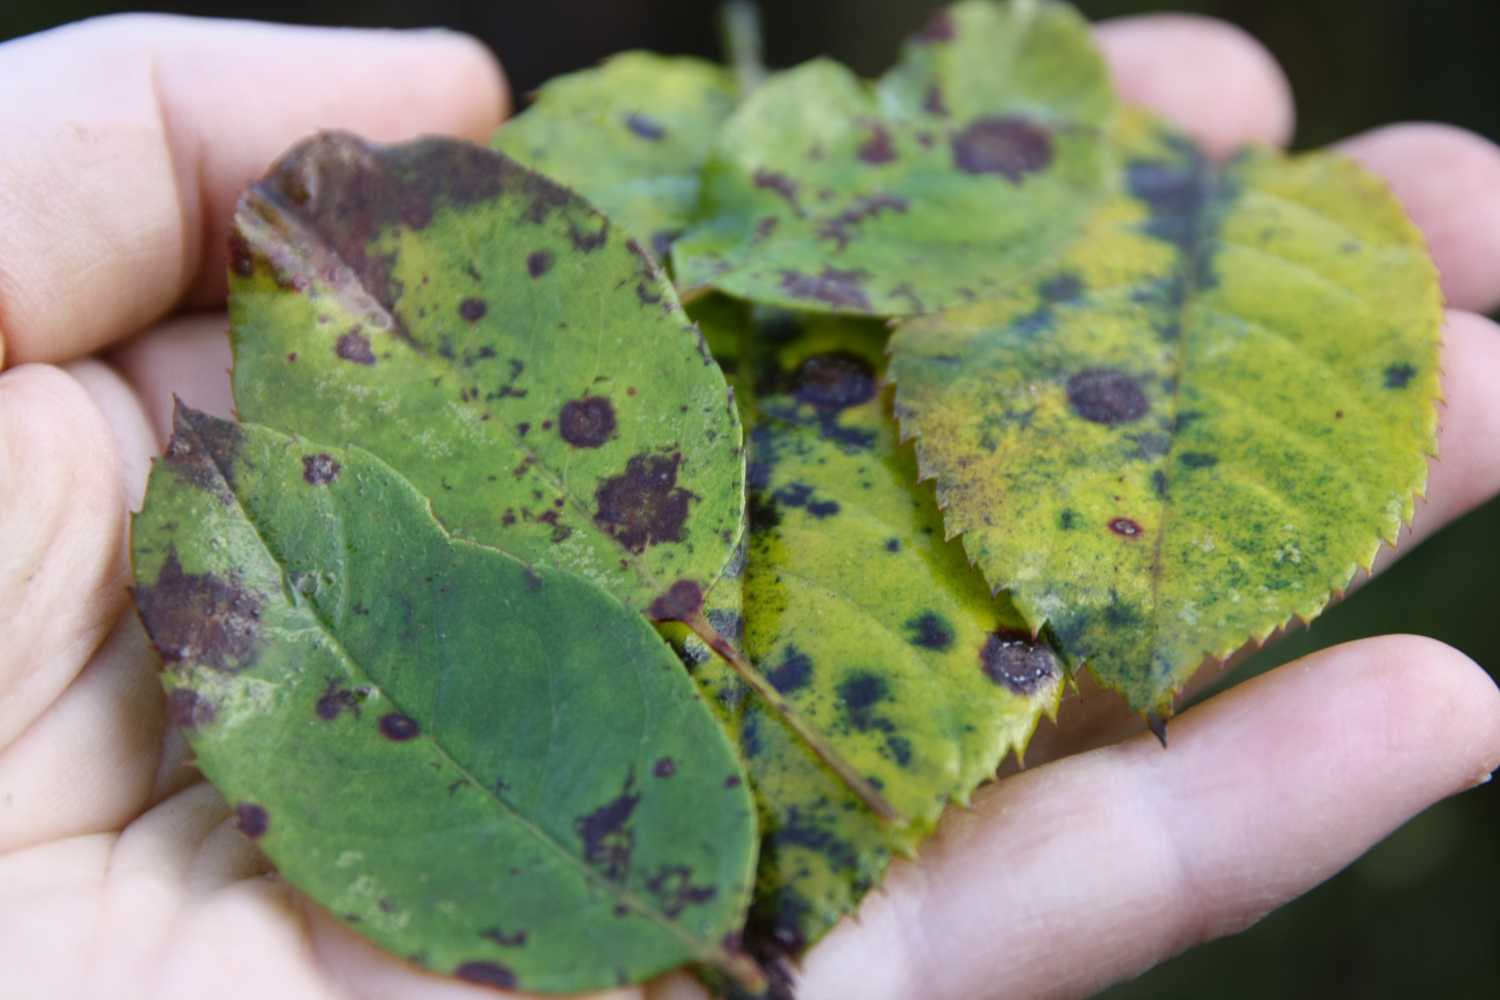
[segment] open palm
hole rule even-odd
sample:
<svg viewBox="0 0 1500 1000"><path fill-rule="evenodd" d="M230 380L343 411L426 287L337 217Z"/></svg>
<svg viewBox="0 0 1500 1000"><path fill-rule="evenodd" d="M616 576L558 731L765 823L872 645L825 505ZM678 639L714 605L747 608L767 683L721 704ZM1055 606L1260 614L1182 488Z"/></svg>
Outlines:
<svg viewBox="0 0 1500 1000"><path fill-rule="evenodd" d="M223 257L232 199L287 144L316 128L344 127L383 141L433 131L483 139L503 117L508 97L497 67L477 44L454 35L317 31L133 16L90 23L0 46L0 126L0 330L10 367L0 380L0 993L24 997L480 997L494 992L424 974L365 945L276 878L193 767L165 711L154 655L128 606L123 539L175 392L200 409L229 412ZM1201 941L1235 931L1326 878L1423 807L1483 780L1500 762L1500 692L1461 654L1429 640L1387 636L1318 653L1211 700L1174 721L1172 750L1164 754L1111 697L1085 688L1035 740L1026 769L981 791L971 811L952 813L918 862L896 865L885 888L808 957L801 995L811 998L1082 996ZM1500 490L1500 330L1473 312L1500 304L1500 152L1472 134L1407 124L1353 139L1345 149L1388 180L1430 242L1448 295L1442 456L1410 537L1418 539ZM1102 25L1099 33L1123 94L1166 113L1220 154L1243 142L1283 143L1291 130L1291 102L1280 73L1256 45L1225 25L1196 19L1146 18ZM644 990L650 998L702 996L679 974Z"/></svg>

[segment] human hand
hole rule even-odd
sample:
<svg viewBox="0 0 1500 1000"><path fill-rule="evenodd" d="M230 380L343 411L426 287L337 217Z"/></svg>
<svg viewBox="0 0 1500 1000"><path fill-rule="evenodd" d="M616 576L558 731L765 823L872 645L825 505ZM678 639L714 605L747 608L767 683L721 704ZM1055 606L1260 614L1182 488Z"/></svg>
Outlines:
<svg viewBox="0 0 1500 1000"><path fill-rule="evenodd" d="M0 962L6 989L24 997L485 997L493 992L427 975L368 946L275 878L198 773L166 716L154 655L126 604L125 513L139 505L149 457L161 448L172 392L208 412L230 412L223 302L226 236L234 196L287 145L315 128L342 127L387 141L430 130L484 139L506 109L505 83L484 51L454 35L308 31L135 17L91 23L0 47L6 149L0 152L0 324L12 368L0 375L0 888ZM1111 697L1088 691L1063 706L1060 729L1042 728L1027 758L1032 767L978 793L972 811L952 813L917 862L894 866L886 887L808 956L801 996L812 998L1079 996L1144 969L1187 946L1237 929L1329 876L1418 810L1479 780L1500 764L1500 692L1462 655L1429 640L1388 636L1317 653L1217 697L1173 720L1171 751L1163 753ZM1474 313L1500 303L1500 151L1455 130L1402 125L1355 139L1345 148L1388 179L1430 241L1448 294L1442 451L1408 545L1500 490L1499 329ZM1279 73L1252 41L1210 21L1147 17L1099 29L1123 93L1168 115L1219 153L1245 141L1283 142L1290 131L1291 103ZM680 974L643 991L652 1000L702 995Z"/></svg>

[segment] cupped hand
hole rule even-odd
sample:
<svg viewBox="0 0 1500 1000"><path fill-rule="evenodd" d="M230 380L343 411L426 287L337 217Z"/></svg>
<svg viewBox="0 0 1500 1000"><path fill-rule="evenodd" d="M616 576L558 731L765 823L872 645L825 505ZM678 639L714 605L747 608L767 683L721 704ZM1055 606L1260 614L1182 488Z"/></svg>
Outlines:
<svg viewBox="0 0 1500 1000"><path fill-rule="evenodd" d="M0 960L5 990L22 997L482 998L494 992L427 975L363 943L277 879L193 767L164 707L155 658L127 604L126 513L139 504L150 457L161 449L172 392L202 410L229 413L224 251L233 198L287 145L318 128L343 127L388 142L427 131L484 139L508 108L505 81L484 49L454 34L310 30L137 16L92 22L0 46L7 97L0 112L0 332L7 367L0 380ZM1481 670L1456 651L1426 639L1390 636L1318 652L1210 700L1175 720L1165 754L1110 697L1087 688L1063 706L1060 728L1039 731L1025 769L979 792L971 811L953 811L917 862L896 864L886 885L807 957L800 995L809 998L1080 997L1199 942L1237 930L1331 875L1422 808L1485 779L1500 763L1500 693ZM1407 547L1500 490L1500 330L1476 313L1500 305L1500 151L1466 132L1403 124L1355 138L1343 147L1388 181L1428 238L1448 295L1441 453ZM1252 41L1215 21L1157 17L1107 23L1098 31L1123 93L1168 115L1219 154L1245 142L1284 143L1292 127L1291 99L1279 70ZM677 974L643 990L651 998L702 996L696 984Z"/></svg>

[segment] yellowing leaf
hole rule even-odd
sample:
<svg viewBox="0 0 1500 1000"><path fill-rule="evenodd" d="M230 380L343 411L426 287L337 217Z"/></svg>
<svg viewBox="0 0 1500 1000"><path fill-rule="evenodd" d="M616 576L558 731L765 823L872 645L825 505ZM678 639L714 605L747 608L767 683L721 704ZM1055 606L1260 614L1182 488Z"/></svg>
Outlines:
<svg viewBox="0 0 1500 1000"><path fill-rule="evenodd" d="M185 728L199 766L235 808L240 830L266 852L284 877L357 932L418 966L488 986L572 993L642 980L688 961L710 962L755 982L759 975L723 942L741 924L756 856L754 814L734 752L669 649L640 616L585 580L560 570L532 567L488 548L448 538L412 486L366 451L316 445L257 426L232 424L180 409L174 436L131 531L137 607L164 660L171 715Z"/></svg>
<svg viewBox="0 0 1500 1000"><path fill-rule="evenodd" d="M971 1L944 10L908 45L903 61L873 89L837 64L822 59L772 77L755 91L721 129L706 167L699 222L674 246L674 265L685 294L710 287L750 300L806 310L883 315L917 314L986 296L1004 276L1053 251L1072 236L1106 189L1111 157L1104 138L1116 108L1106 69L1090 39L1087 25L1070 7L1046 0L1001 4Z"/></svg>
<svg viewBox="0 0 1500 1000"><path fill-rule="evenodd" d="M1434 447L1441 306L1437 277L1416 231L1380 182L1338 155L1247 153L1222 168L1209 162L1186 139L1139 115L1120 125L1123 162L1116 195L1063 251L1038 260L986 303L904 323L893 336L891 369L903 434L915 438L922 476L935 478L947 525L995 589L1008 591L1033 628L1046 627L1071 665L1086 663L1137 709L1169 713L1172 697L1206 656L1224 656L1294 618L1314 616L1410 517Z"/></svg>
<svg viewBox="0 0 1500 1000"><path fill-rule="evenodd" d="M722 376L651 256L574 193L492 151L442 138L383 148L338 134L320 136L294 149L242 198L236 215L230 301L236 406L243 419L369 449L391 464L431 499L439 519L456 535L583 575L640 610L683 580L705 589L717 578L737 539L743 507L742 432Z"/></svg>
<svg viewBox="0 0 1500 1000"><path fill-rule="evenodd" d="M880 381L886 334L881 323L763 311L753 325L747 308L717 297L692 307L720 361L731 374L750 421L750 533L738 580L728 575L710 594L708 616L733 638L788 700L911 821L905 828L880 821L757 699L752 699L727 665L693 644L696 677L739 740L759 804L764 832L756 895L746 944L762 958L801 954L882 878L892 853L911 853L932 830L945 804L966 801L1010 752L1021 753L1041 714L1054 710L1063 684L1051 650L1033 639L1007 601L994 599L957 544L945 542L931 490L917 487L911 449L901 447Z"/></svg>
<svg viewBox="0 0 1500 1000"><path fill-rule="evenodd" d="M672 242L688 224L699 196L700 170L719 127L736 106L737 94L732 76L726 69L695 59L629 51L612 57L600 66L553 79L542 87L533 106L496 132L491 146L583 193L618 226L648 243L661 261L666 261Z"/></svg>

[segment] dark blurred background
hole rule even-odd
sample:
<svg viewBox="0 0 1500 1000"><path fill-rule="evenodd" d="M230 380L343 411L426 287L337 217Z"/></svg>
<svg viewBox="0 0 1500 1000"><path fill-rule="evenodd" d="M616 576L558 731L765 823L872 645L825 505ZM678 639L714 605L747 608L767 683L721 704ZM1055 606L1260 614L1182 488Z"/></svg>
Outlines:
<svg viewBox="0 0 1500 1000"><path fill-rule="evenodd" d="M1495 998L1500 989L1500 781L1437 807L1406 826L1330 882L1236 938L1204 946L1105 996L1111 1000L1181 997ZM1262 40L1286 68L1298 95L1298 147L1318 146L1356 131L1398 119L1429 119L1461 125L1500 141L1500 0L1206 0L1168 5L1135 0L1083 0L1078 5L1093 19L1169 9L1211 14L1237 23ZM325 24L384 26L446 25L479 35L499 54L519 95L550 77L629 47L714 55L717 47L716 4L710 0L554 0L550 3L337 0L206 2L153 4L160 11ZM1442 638L1496 672L1500 666L1500 502L1493 502L1444 531L1308 629L1265 650L1234 681L1325 645L1387 632L1413 632ZM763 0L768 60L776 67L828 52L872 76L894 59L901 38L938 5L934 0ZM120 7L83 0L3 0L0 4L0 41Z"/></svg>

